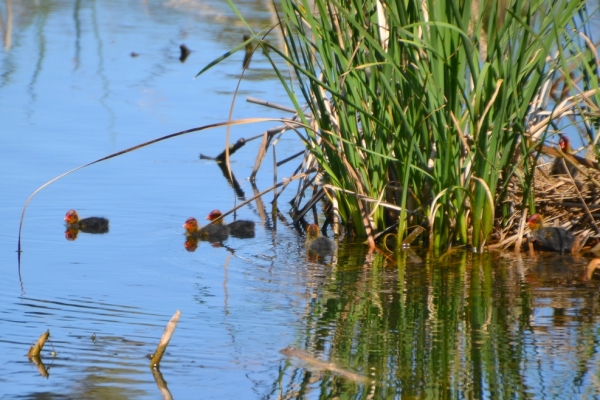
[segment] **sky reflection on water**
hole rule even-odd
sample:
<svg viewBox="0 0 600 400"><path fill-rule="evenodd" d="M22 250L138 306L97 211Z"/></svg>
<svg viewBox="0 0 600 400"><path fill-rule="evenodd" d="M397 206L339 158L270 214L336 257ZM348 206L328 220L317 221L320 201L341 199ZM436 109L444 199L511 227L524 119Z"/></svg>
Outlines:
<svg viewBox="0 0 600 400"><path fill-rule="evenodd" d="M287 205L292 189L278 201L280 215L271 214L272 194L239 210L238 217L258 221L255 239L229 239L220 248L201 241L193 253L185 249L182 224L191 215L202 221L211 209L227 210L241 201L212 161L198 159L199 153L216 156L225 146L225 129L196 133L173 139L86 168L49 185L31 201L24 224L21 281L17 273L16 250L19 219L24 200L41 184L70 169L131 146L181 130L226 120L243 58L242 51L198 79L191 79L202 67L240 42L244 31L234 14L220 1L91 1L11 2L13 23L10 47L0 53L1 168L0 227L0 351L5 362L0 363L0 398L158 398L160 392L148 366L147 354L153 352L167 322L178 308L183 314L160 368L173 398L329 398L343 395L352 398L523 398L599 396L597 347L599 303L597 282L582 281L587 258L550 255L468 254L460 251L441 258L416 249L401 253L397 262L378 254L369 254L360 242L341 242L336 264L307 261L302 239L288 222ZM289 105L263 57L254 56L234 109L234 118L261 116L280 117L286 114L244 102L247 95ZM232 169L246 198L271 186L273 172L269 155L253 189L248 180L259 144L254 140L232 157ZM110 233L103 235L78 234L76 241L65 240L64 213L72 207L84 217L94 215L110 218ZM240 2L239 7L258 30L273 22L268 2ZM48 379L25 356L31 343L48 328L52 337L42 356ZM276 152L280 160L299 151L299 140L290 134L281 139ZM259 124L233 128L231 141L258 135L273 125ZM319 366L317 360L373 380L365 385ZM316 359L287 358L278 351L289 346L297 347ZM179 61L179 44L184 43L193 51L184 64ZM277 169L279 178L293 174L292 162ZM6 1L0 8L6 22Z"/></svg>

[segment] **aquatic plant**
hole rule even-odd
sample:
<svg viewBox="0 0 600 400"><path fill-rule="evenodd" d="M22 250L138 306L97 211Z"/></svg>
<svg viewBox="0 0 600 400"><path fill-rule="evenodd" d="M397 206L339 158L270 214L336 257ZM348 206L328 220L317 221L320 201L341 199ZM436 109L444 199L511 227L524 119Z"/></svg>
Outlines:
<svg viewBox="0 0 600 400"><path fill-rule="evenodd" d="M411 226L419 225L428 227L430 247L438 249L468 244L481 251L495 226L500 229L514 213L509 207L500 206L511 196L509 183L516 183L523 203L517 205L519 211L534 207L533 176L541 144L549 133L549 127L567 115L594 137L592 119L597 117L598 92L595 50L586 34L587 14L585 1L426 1L299 1L281 0L279 27L286 44L284 50L262 39L259 44L271 62L304 125L306 145L322 173L321 186L332 199L336 215L359 236L367 237L372 245L374 236L397 222L399 238L407 235ZM274 60L275 54L284 59L293 72L294 81ZM261 39L251 31L250 40ZM555 91L562 82L562 92Z"/></svg>
<svg viewBox="0 0 600 400"><path fill-rule="evenodd" d="M600 170L596 162L543 145L548 136L569 124L578 129L591 145L596 139L596 121L599 115L598 68L600 61L589 35L586 3L580 0L488 2L466 1L435 2L366 0L341 3L335 1L297 2L282 0L276 27L257 34L250 29L243 43L200 70L200 75L237 51L262 48L292 102L296 115L291 118L257 118L220 122L167 135L118 152L73 169L40 186L27 200L20 219L18 252L25 210L35 194L55 181L82 168L174 137L218 127L269 121L284 124L265 133L252 175L252 180L275 135L294 130L306 144L305 157L294 175L277 182L275 173L274 185L239 204L223 216L271 191L299 181L298 193L292 201L295 223L322 198L328 197L328 221L338 234L340 223L374 247L377 236L389 237L390 228L397 230L397 247L425 228L430 249L444 250L454 245L470 245L480 252L492 236L496 246L520 246L527 214L542 205L539 190L562 199L551 207L575 207L592 230L600 231L587 205L599 199L600 183L585 168ZM565 158L590 184L581 190L572 180L569 188L557 194L555 181L548 182L538 166L543 154ZM245 141L230 146L227 133L225 151L216 159L224 164L224 175L233 182L228 159ZM279 29L284 44L281 48L265 39L275 29ZM559 204L566 199L576 199L577 205ZM317 188L306 202L309 188ZM291 161L295 155L274 164Z"/></svg>

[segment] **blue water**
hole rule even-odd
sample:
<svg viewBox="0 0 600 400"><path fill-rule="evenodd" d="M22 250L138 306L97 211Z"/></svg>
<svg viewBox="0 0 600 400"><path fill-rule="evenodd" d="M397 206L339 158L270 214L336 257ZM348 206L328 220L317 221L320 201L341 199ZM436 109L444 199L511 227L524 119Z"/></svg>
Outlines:
<svg viewBox="0 0 600 400"><path fill-rule="evenodd" d="M228 120L244 54L235 54L197 79L192 79L203 67L241 42L245 28L224 2L184 0L31 1L4 1L0 8L4 31L0 61L0 219L0 398L151 399L163 397L145 357L154 351L168 321L178 309L183 313L159 368L172 396L177 399L373 398L591 398L600 396L598 373L599 294L597 281L582 280L589 257L488 253L477 255L459 252L439 258L417 248L397 256L368 253L360 240L342 242L336 260L307 261L302 237L291 224L288 201L297 193L292 183L272 208L273 193L238 209L237 217L257 221L255 239L229 239L219 247L202 241L193 253L185 249L184 220L194 215L200 222L215 207L225 212L242 202L213 161L199 159L199 153L216 157L226 146L226 129L220 128L184 135L81 169L49 185L32 198L24 218L20 270L16 254L20 215L26 200L42 184L69 170L121 150L176 132ZM254 56L234 103L233 118L290 117L284 112L245 102L248 96L291 106L264 54ZM253 140L231 157L232 170L246 198L273 185L273 154L268 152L253 188L249 180L261 140ZM71 207L84 216L109 217L111 231L106 235L79 234L75 241L66 241L63 217ZM256 31L270 26L275 21L270 2L237 1L237 5ZM277 143L277 161L302 150L300 139L289 131ZM230 141L257 136L277 124L263 123L232 127ZM46 329L51 335L42 353L43 368L30 362L25 353ZM319 361L372 379L365 385L324 368ZM315 359L285 358L279 350L294 345ZM299 160L277 167L277 180L293 175ZM193 51L183 64L179 59L182 42ZM268 40L281 46L276 34Z"/></svg>
<svg viewBox="0 0 600 400"><path fill-rule="evenodd" d="M257 221L257 234L254 240L229 239L220 249L203 242L193 254L185 250L182 223L192 215L201 221L213 209L228 210L236 205L236 197L215 162L199 159L199 153L215 156L225 148L225 129L196 133L170 140L85 168L50 185L32 199L23 226L20 279L17 267L17 236L22 207L30 194L43 183L71 169L123 149L175 132L227 120L244 53L237 54L194 81L201 68L240 42L244 31L226 5L197 2L124 1L12 2L11 46L0 53L1 158L0 207L3 223L0 232L1 299L0 322L0 347L6 357L0 368L0 394L7 397L51 394L77 398L155 398L159 393L144 356L153 352L166 324L177 309L183 314L161 367L174 398L228 398L254 393L256 383L247 377L256 373L276 376L280 349L294 342L295 315L289 307L302 296L302 257L302 242L293 229L279 224L276 236L270 215L261 220L255 202L239 210L237 216ZM284 113L245 102L246 95L290 105L273 76L268 77L268 62L257 53L238 96L232 118L289 116ZM63 216L72 207L82 216L103 216L110 219L110 232L105 235L79 234L76 241L65 241ZM232 158L232 169L248 199L253 193L248 180L260 141L249 143ZM45 380L25 356L30 344L49 328L52 341L46 344L44 362L51 376ZM274 124L256 124L231 128L231 141L258 135ZM299 150L299 141L291 134L280 140L277 150L281 159ZM270 11L248 3L240 6L251 11L257 28L269 25ZM270 155L256 181L262 191L272 185L272 159ZM276 248L287 252L288 262L281 266L272 260ZM184 43L193 51L184 64L179 61L179 45ZM292 173L294 166L278 168L280 178ZM7 17L6 5L0 11ZM47 355L54 349L56 358Z"/></svg>

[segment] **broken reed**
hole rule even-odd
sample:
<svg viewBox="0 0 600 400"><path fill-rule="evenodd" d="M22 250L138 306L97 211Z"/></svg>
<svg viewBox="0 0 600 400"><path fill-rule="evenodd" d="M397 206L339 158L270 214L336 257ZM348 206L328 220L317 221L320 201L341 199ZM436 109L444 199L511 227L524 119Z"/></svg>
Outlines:
<svg viewBox="0 0 600 400"><path fill-rule="evenodd" d="M270 48L266 53L296 109L302 122L314 128L306 131L307 146L327 174L336 195L343 224L352 221L354 232L371 240L373 234L398 221L400 238L414 225L428 226L430 246L438 249L457 244L470 244L481 250L493 228L509 217L509 208L496 207L507 198L508 182L515 176L528 197L516 207L532 207L531 177L534 164L529 161L529 128L552 103L548 101L556 82L563 82L563 95L579 90L571 79L585 77L579 85L596 90L598 86L590 49L586 48L584 23L577 16L586 16L585 1L513 1L509 2L427 1L408 0L403 2L370 0L345 2L318 0L314 2L282 0L279 18L285 44L285 52L264 41L259 45ZM297 81L293 86L272 57L276 53L293 68ZM586 126L586 107L579 107L571 116L575 123ZM401 206L400 212L377 205L379 201ZM541 139L545 139L548 127L559 121L550 119L544 124ZM588 100L595 105L598 96L595 92ZM375 201L367 202L358 199L365 196Z"/></svg>

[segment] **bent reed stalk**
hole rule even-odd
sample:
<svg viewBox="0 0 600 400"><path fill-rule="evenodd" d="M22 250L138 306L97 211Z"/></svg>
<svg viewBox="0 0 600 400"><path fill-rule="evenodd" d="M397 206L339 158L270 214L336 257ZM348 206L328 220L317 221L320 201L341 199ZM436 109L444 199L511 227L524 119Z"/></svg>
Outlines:
<svg viewBox="0 0 600 400"><path fill-rule="evenodd" d="M510 199L515 181L523 201L515 207L523 215L535 208L534 173L539 155L536 146L551 134L550 127L557 128L567 113L562 107L569 102L569 122L595 138L593 121L598 115L598 57L585 32L589 25L585 1L425 1L356 0L347 2L319 0L281 0L278 18L284 44L283 50L262 39L260 43L295 107L299 120L313 129L306 131L306 145L331 187L342 223L373 243L373 235L396 223L400 239L407 235L411 226L427 227L430 248L442 250L454 245L470 245L480 252L494 230L503 231L515 212L503 205ZM293 70L295 81L273 60L276 54ZM566 99L579 100L573 105Z"/></svg>

